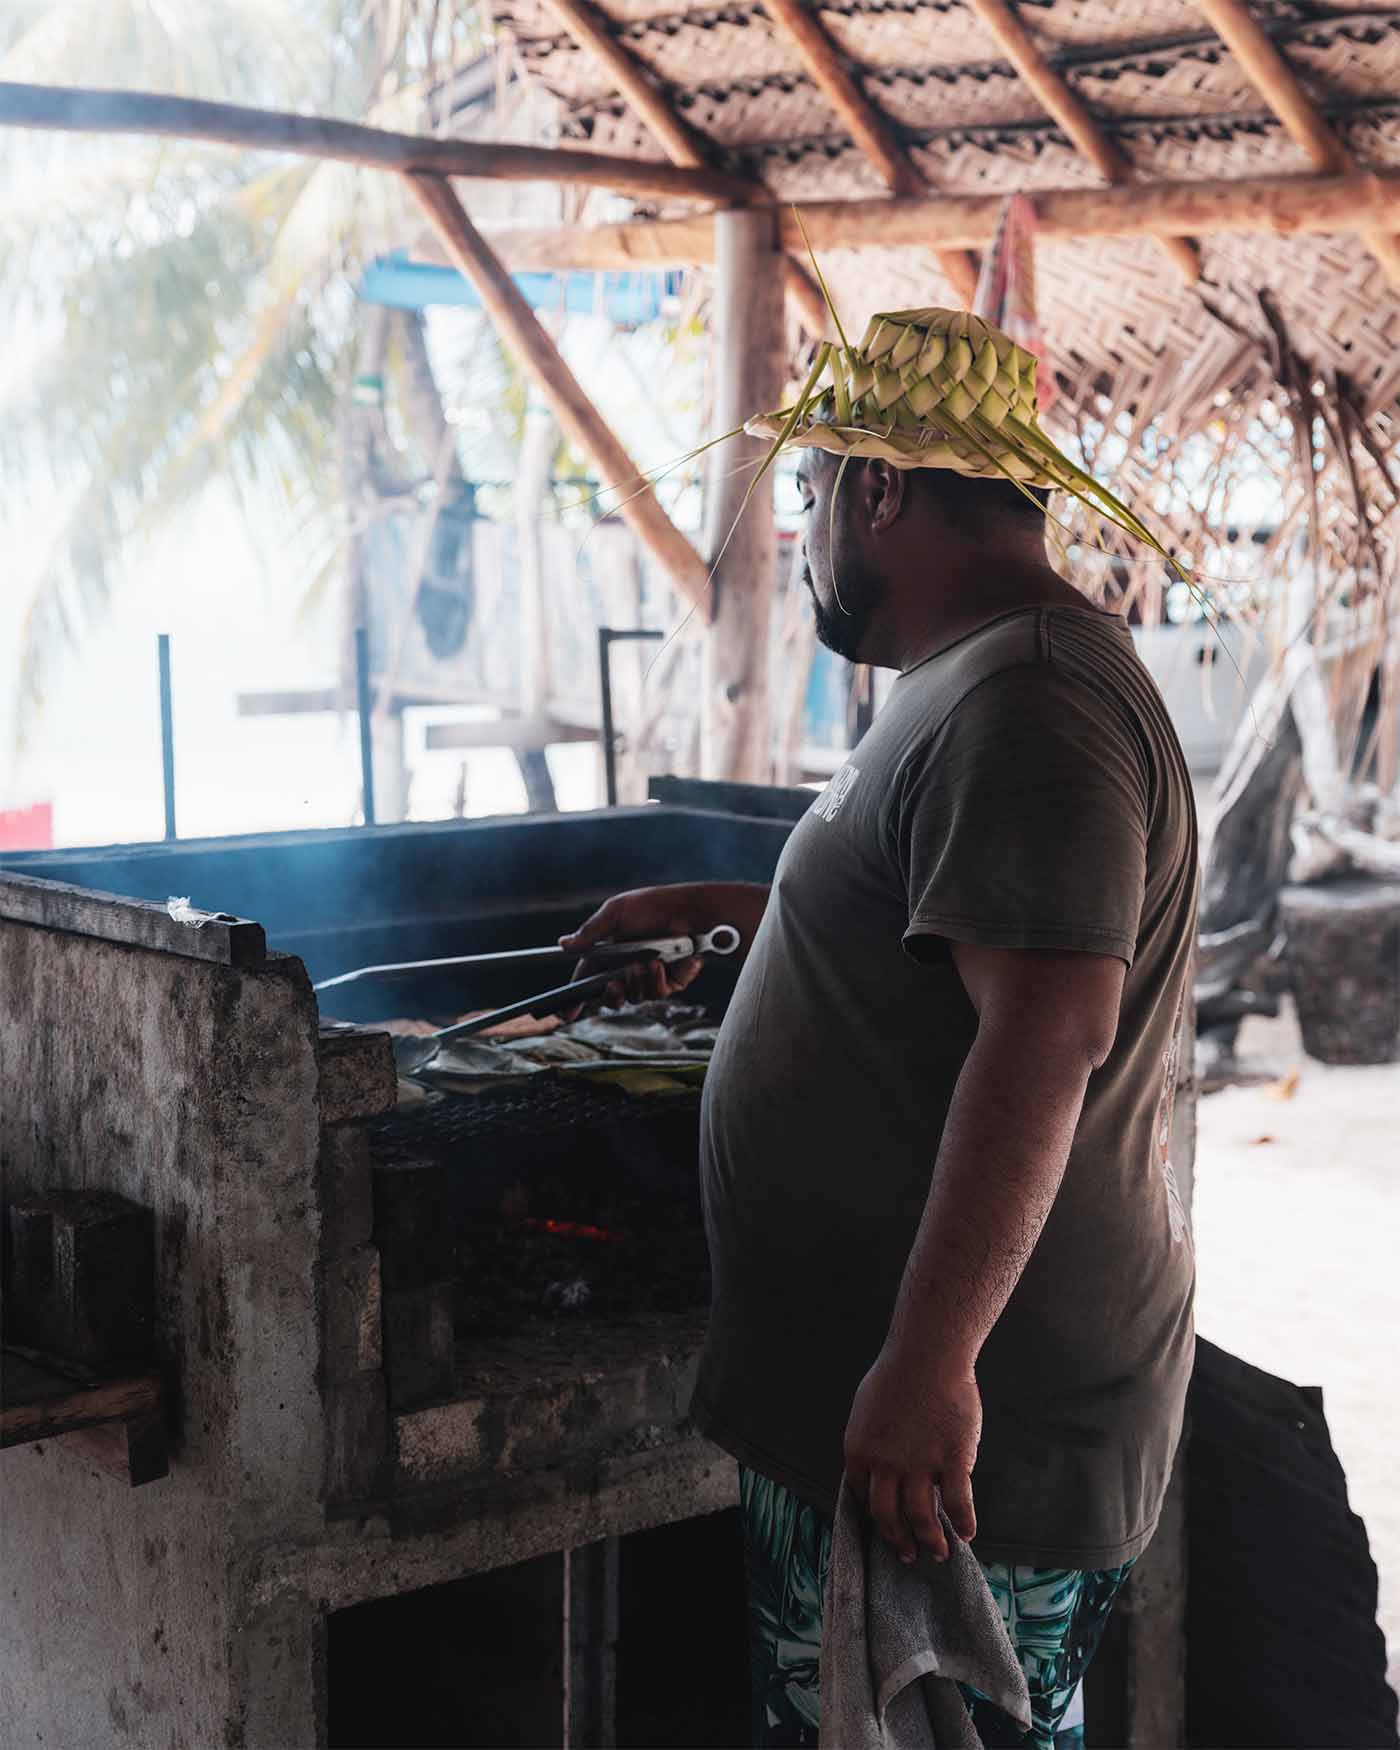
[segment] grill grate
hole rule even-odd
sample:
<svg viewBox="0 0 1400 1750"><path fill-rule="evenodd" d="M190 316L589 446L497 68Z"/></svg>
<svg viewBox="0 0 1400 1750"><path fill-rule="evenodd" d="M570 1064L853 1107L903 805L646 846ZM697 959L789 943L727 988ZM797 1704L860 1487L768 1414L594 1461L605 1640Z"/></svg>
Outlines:
<svg viewBox="0 0 1400 1750"><path fill-rule="evenodd" d="M631 1122L643 1127L654 1121L656 1107L661 1103L671 1110L698 1113L699 1096L688 1091L648 1098L635 1098L619 1088L588 1082L582 1077L539 1073L520 1083L485 1088L470 1095L436 1094L372 1121L371 1130L376 1142L389 1147L402 1146L419 1155L427 1148L457 1150L468 1144L503 1141L604 1124L611 1128Z"/></svg>
<svg viewBox="0 0 1400 1750"><path fill-rule="evenodd" d="M471 1338L516 1331L533 1319L612 1320L703 1305L708 1296L708 1269L698 1186L698 1092L643 1097L546 1071L525 1082L466 1095L439 1093L370 1122L375 1156L439 1162L449 1167L449 1191L456 1241L457 1335Z"/></svg>

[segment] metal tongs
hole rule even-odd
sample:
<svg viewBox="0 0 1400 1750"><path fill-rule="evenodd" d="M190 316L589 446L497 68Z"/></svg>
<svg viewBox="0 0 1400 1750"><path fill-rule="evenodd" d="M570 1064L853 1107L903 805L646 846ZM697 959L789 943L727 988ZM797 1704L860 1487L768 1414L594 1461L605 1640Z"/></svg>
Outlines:
<svg viewBox="0 0 1400 1750"><path fill-rule="evenodd" d="M593 945L581 958L607 966L606 970L552 988L519 1001L420 1036L396 1037L393 1045L399 1069L409 1074L428 1066L445 1043L476 1034L522 1015L544 1015L576 1005L615 983L620 967L657 961L671 963L699 957L732 955L742 941L738 929L726 923L699 934ZM317 992L372 977L432 969L565 959L576 956L556 946L362 967L315 984Z"/></svg>

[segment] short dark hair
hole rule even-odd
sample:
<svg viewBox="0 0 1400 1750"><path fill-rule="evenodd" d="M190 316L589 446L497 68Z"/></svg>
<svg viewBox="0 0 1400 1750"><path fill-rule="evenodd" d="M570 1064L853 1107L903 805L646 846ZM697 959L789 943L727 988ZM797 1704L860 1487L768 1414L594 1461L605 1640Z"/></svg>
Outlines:
<svg viewBox="0 0 1400 1750"><path fill-rule="evenodd" d="M920 488L936 496L944 513L961 522L1043 519L1048 505L1049 489L1022 486L1002 476L976 477L961 475L950 469L933 468L910 471Z"/></svg>
<svg viewBox="0 0 1400 1750"><path fill-rule="evenodd" d="M1047 510L1051 489L1019 486L1003 476L976 477L965 476L947 468L916 468L903 471L912 491L930 494L943 513L962 523L1043 518ZM809 470L813 464L812 457L820 458L820 465L834 469L839 467L842 459L832 452L819 448L807 452ZM869 458L854 458L862 466L868 465Z"/></svg>

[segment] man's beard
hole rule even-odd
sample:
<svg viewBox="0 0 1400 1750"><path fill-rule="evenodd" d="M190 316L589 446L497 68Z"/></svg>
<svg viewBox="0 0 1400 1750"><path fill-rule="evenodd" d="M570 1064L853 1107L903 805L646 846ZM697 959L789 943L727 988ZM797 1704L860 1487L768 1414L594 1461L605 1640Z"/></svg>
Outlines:
<svg viewBox="0 0 1400 1750"><path fill-rule="evenodd" d="M866 579L843 575L839 589L839 600L826 607L819 601L809 575L806 579L813 604L816 634L819 641L836 655L851 661L858 660L857 653L865 635L874 605L874 592Z"/></svg>

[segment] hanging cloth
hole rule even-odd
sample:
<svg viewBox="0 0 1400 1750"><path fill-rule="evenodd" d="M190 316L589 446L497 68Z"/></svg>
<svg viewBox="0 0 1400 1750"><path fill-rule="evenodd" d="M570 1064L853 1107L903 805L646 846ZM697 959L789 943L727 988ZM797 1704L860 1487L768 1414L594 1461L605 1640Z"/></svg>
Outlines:
<svg viewBox="0 0 1400 1750"><path fill-rule="evenodd" d="M996 326L1042 362L1035 380L1039 410L1044 415L1057 395L1053 372L1048 365L1047 350L1037 316L1034 253L1037 219L1031 200L1021 193L1003 201L994 240L983 258L972 309L974 313Z"/></svg>

